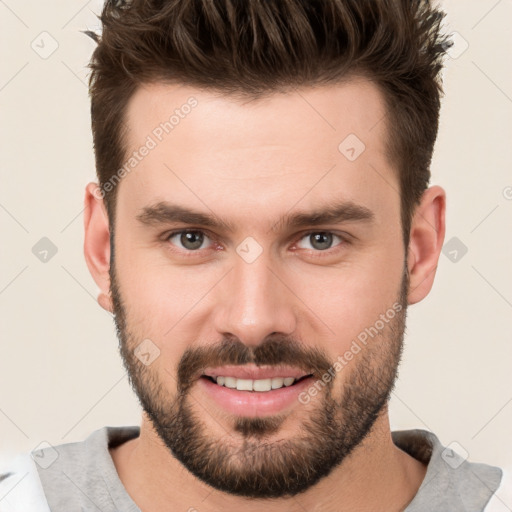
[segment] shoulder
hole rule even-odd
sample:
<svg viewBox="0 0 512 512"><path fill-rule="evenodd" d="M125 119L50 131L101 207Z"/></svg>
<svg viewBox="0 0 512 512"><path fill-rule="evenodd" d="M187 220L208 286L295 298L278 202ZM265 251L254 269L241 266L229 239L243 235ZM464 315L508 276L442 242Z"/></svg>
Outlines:
<svg viewBox="0 0 512 512"><path fill-rule="evenodd" d="M89 510L92 495L103 505L101 510L117 510L113 500L129 502L118 478L109 450L139 435L139 426L103 427L92 432L86 439L57 445L41 443L38 448L27 454L14 454L5 462L0 462L0 512L49 512L53 510ZM126 506L123 510L137 510Z"/></svg>
<svg viewBox="0 0 512 512"><path fill-rule="evenodd" d="M47 502L34 460L30 454L16 454L0 471L0 512L50 512Z"/></svg>
<svg viewBox="0 0 512 512"><path fill-rule="evenodd" d="M511 466L502 468L502 478L499 486L496 491L492 496L483 512L510 512L512 509L512 464Z"/></svg>
<svg viewBox="0 0 512 512"><path fill-rule="evenodd" d="M415 496L407 508L407 512L418 512L426 510L474 511L485 512L508 512L512 510L510 496L509 472L500 467L489 465L468 460L469 453L457 442L453 441L445 447L434 433L419 429L393 432L393 440L397 446L425 464L427 468L426 475Z"/></svg>

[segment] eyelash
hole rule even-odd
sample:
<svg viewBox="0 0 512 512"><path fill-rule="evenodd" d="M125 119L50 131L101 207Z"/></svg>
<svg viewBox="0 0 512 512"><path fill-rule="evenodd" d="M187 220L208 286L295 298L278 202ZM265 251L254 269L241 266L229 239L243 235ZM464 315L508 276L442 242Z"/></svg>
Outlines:
<svg viewBox="0 0 512 512"><path fill-rule="evenodd" d="M330 234L340 239L340 243L333 247L325 250L303 249L304 250L314 254L314 257L321 257L324 255L332 255L346 245L350 244L349 235L343 235L327 230L311 230L304 233L302 233L295 243L296 244L305 238L313 234L323 233ZM206 231L201 229L183 229L165 233L164 237L164 241L169 243L171 238L179 234L188 233L200 233L206 236L214 244L216 243L215 238ZM202 256L202 252L212 248L192 250L173 248L172 252L178 252L186 257L195 257Z"/></svg>

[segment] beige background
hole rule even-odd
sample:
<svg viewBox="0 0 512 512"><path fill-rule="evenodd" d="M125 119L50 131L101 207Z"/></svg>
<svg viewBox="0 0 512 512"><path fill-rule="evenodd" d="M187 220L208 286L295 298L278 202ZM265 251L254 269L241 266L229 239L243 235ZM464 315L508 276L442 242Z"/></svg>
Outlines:
<svg viewBox="0 0 512 512"><path fill-rule="evenodd" d="M0 287L1 340L0 373L0 451L4 459L14 451L33 449L43 441L55 444L80 440L104 425L139 424L140 410L119 359L113 319L96 304L96 287L87 270L82 253L83 235L82 207L84 186L95 178L85 68L95 44L78 30L99 27L93 12L99 12L101 0L63 0L48 2L1 0L0 5L0 49L1 167L0 216L2 239ZM434 287L427 299L409 309L406 351L390 409L393 429L422 428L433 430L445 445L456 441L472 460L501 465L511 463L512 401L512 144L511 0L452 0L443 2L450 29L460 34L444 75L446 93L433 167L433 184L443 185L448 195L446 243L454 236L469 249L457 262L442 254ZM44 264L31 251L40 238L48 237L59 251ZM51 50L54 39L59 47L44 59L31 46L32 42L39 52Z"/></svg>

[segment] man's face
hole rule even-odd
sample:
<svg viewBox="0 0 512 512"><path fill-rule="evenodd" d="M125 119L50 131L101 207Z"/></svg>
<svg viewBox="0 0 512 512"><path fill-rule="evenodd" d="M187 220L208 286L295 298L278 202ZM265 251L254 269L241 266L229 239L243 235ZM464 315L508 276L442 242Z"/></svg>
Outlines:
<svg viewBox="0 0 512 512"><path fill-rule="evenodd" d="M118 185L115 236L115 256L111 270L111 289L123 360L145 413L163 442L189 471L215 488L235 494L254 497L279 497L304 491L337 466L363 440L386 405L399 362L405 323L408 283L402 239L398 177L385 156L385 113L382 98L373 84L361 81L337 86L303 90L247 102L186 87L155 85L140 88L129 103L127 113L129 155L138 150L137 162ZM161 127L178 108L172 127ZM324 212L336 210L337 216L319 219Z"/></svg>

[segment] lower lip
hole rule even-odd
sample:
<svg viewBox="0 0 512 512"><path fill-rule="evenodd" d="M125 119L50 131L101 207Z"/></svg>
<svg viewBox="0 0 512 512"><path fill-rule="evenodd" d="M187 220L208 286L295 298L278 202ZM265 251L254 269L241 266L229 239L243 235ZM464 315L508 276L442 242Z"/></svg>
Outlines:
<svg viewBox="0 0 512 512"><path fill-rule="evenodd" d="M299 394L311 385L313 378L311 377L306 378L295 384L266 392L242 391L221 386L213 382L206 378L202 377L198 380L202 390L218 405L228 412L237 416L254 417L266 416L279 413L294 405L300 404L299 399Z"/></svg>

